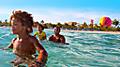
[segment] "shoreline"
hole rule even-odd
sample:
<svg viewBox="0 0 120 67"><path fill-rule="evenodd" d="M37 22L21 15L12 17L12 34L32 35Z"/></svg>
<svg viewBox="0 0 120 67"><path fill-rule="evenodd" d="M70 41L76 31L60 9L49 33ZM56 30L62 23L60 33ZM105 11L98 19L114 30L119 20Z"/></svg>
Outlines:
<svg viewBox="0 0 120 67"><path fill-rule="evenodd" d="M102 34L120 34L120 31L89 31L77 30L69 30L61 29L61 32L76 32L85 33L89 33ZM0 28L4 28L4 27L0 27ZM48 30L50 31L49 28ZM52 28L51 30L53 30ZM5 28L6 28L7 27L5 27Z"/></svg>
<svg viewBox="0 0 120 67"><path fill-rule="evenodd" d="M74 32L87 33L95 33L98 34L96 33L100 34L98 33L103 34L120 34L120 32L118 31L88 31L76 30L62 30L61 28L61 31L66 32Z"/></svg>

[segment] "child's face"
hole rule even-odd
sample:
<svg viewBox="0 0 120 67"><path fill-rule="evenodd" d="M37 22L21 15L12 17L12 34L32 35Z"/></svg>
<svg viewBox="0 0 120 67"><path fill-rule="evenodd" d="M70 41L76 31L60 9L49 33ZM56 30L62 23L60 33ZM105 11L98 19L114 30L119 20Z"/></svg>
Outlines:
<svg viewBox="0 0 120 67"><path fill-rule="evenodd" d="M22 31L23 29L23 27L21 22L14 18L13 17L11 21L12 33L14 34L18 34L24 31Z"/></svg>
<svg viewBox="0 0 120 67"><path fill-rule="evenodd" d="M54 33L57 34L61 33L60 32L60 28L56 27L54 29Z"/></svg>
<svg viewBox="0 0 120 67"><path fill-rule="evenodd" d="M42 31L42 27L41 26L37 26L38 31Z"/></svg>

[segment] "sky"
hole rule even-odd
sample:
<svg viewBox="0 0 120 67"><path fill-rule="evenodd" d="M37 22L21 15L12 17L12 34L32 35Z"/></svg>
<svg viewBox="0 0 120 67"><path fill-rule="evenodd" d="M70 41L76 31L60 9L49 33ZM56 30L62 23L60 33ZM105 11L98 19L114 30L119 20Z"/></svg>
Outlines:
<svg viewBox="0 0 120 67"><path fill-rule="evenodd" d="M59 23L72 22L77 22L81 24L84 22L87 22L85 23L89 24L91 19L95 20L94 21L94 23L99 24L99 21L101 17L105 16L109 17L113 20L114 19L120 20L120 10L119 3L120 5L120 0L0 0L0 20L3 21L6 19L10 20L9 19L10 15L11 15L13 10L17 10L28 11L26 12L31 13L34 19L34 21L36 21L41 22L39 21L43 20L47 23L51 22L52 23L56 23L61 22Z"/></svg>

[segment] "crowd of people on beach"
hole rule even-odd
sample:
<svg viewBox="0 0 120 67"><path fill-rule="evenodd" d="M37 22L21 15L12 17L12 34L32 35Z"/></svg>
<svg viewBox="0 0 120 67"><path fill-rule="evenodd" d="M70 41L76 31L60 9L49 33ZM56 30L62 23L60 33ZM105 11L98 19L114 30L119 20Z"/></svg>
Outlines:
<svg viewBox="0 0 120 67"><path fill-rule="evenodd" d="M48 54L44 47L40 43L39 41L44 40L46 40L46 33L42 30L44 30L44 28L41 24L37 24L37 30L39 30L35 32L34 35L31 35L29 34L33 32L32 25L33 27L33 17L30 15L32 14L30 14L25 11L17 10L19 11L13 11L12 15L10 17L10 21L12 33L16 35L15 39L14 37L13 39L10 44L11 45L9 45L3 49L7 49L9 48L13 49L13 53L16 55L16 59L10 62L15 66L18 66L19 67L20 64L24 64L23 63L28 65L28 67L44 67L46 64L48 58ZM66 43L65 41L65 37L62 35L60 33L61 30L60 27L55 27L54 30L54 34L49 37L49 41L53 41L52 42L65 44ZM38 51L38 55L36 58L35 53L36 55L36 49ZM37 38L38 36L38 40Z"/></svg>

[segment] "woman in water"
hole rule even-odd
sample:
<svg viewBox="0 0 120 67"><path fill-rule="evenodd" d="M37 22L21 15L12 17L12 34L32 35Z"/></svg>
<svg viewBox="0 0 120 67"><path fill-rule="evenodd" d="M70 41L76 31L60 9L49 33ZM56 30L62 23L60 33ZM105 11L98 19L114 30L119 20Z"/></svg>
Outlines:
<svg viewBox="0 0 120 67"><path fill-rule="evenodd" d="M55 27L54 30L54 35L51 35L49 39L49 41L58 42L56 43L61 43L65 44L65 37L64 36L60 34L60 29L61 31L60 27Z"/></svg>

